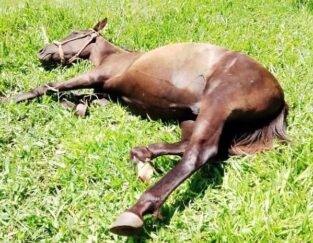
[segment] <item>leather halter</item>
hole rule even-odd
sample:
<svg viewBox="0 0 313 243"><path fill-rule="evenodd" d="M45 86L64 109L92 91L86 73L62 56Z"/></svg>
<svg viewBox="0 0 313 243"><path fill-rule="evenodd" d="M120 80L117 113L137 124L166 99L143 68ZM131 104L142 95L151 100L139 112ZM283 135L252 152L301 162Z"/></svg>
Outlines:
<svg viewBox="0 0 313 243"><path fill-rule="evenodd" d="M90 38L84 43L80 49L74 56L69 59L67 63L69 63L69 64L78 59L79 59L79 56L84 49L95 39L100 35L99 32L96 31L92 29L88 33L81 35L77 37L74 37L70 39L59 42L60 41L53 41L53 44L57 45L58 47L60 57L61 61L62 64L66 63L65 57L64 56L64 52L62 46L63 45L69 42L79 39L85 38L86 36L90 36Z"/></svg>

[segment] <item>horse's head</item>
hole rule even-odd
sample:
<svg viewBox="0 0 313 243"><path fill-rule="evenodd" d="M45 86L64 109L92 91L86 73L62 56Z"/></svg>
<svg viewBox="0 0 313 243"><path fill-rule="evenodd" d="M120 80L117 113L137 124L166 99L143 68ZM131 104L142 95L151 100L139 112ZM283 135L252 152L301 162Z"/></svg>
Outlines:
<svg viewBox="0 0 313 243"><path fill-rule="evenodd" d="M90 47L89 49L90 44L94 43L99 35L99 32L106 26L107 22L107 18L106 18L99 22L90 30L74 31L65 38L59 41L55 41L48 45L44 48L39 51L38 56L39 60L43 63L71 63L79 58L88 58L90 54Z"/></svg>

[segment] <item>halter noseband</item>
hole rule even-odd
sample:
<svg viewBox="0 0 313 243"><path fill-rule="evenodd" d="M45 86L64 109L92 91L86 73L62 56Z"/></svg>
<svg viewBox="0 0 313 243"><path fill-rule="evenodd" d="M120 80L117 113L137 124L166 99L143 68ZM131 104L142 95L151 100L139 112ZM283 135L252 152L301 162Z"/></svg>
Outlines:
<svg viewBox="0 0 313 243"><path fill-rule="evenodd" d="M64 56L64 52L62 46L63 45L69 42L79 39L81 39L87 36L90 36L89 40L86 41L80 49L74 56L70 58L68 62L69 64L79 58L79 56L84 49L95 39L100 35L97 31L92 29L87 33L80 36L71 38L72 39L65 40L61 42L57 41L53 41L53 44L57 45L58 47L60 57L61 61L62 64L66 63L65 57Z"/></svg>

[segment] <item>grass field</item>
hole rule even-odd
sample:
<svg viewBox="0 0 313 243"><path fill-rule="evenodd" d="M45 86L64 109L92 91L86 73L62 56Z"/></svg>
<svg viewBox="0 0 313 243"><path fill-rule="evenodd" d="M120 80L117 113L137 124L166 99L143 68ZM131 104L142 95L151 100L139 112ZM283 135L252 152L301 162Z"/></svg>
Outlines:
<svg viewBox="0 0 313 243"><path fill-rule="evenodd" d="M184 183L169 199L163 207L164 221L155 221L150 216L146 218L143 234L138 238L119 237L109 233L108 227L122 211L132 205L148 186L137 180L135 170L128 160L128 152L133 146L162 141L174 142L179 139L179 127L174 123L151 122L132 115L123 107L117 104L110 104L104 108L92 106L88 117L82 119L75 116L74 112L62 108L55 99L47 96L26 104L0 104L0 242L35 242L39 241L56 242L134 242L138 241L157 242L313 242L313 1L295 0L261 0L215 1L203 0L175 1L103 0L99 1L77 0L66 1L58 0L0 0L0 94L7 96L25 91L42 83L65 80L90 69L92 65L85 60L70 67L58 67L48 71L42 68L36 56L43 43L42 25L46 28L50 41L62 38L71 31L89 28L105 15L109 18L109 29L104 35L117 45L133 50L147 50L169 43L189 41L206 42L247 53L265 65L280 81L290 107L288 132L292 140L289 145L276 144L273 150L252 156L232 157L223 165L208 166ZM153 180L156 181L177 163L178 157L157 158L155 164L160 172Z"/></svg>

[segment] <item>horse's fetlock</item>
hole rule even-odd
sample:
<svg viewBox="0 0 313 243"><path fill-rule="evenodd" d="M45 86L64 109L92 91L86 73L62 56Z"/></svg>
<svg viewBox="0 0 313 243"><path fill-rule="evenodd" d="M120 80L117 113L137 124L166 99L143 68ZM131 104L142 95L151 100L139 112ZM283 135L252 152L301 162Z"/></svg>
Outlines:
<svg viewBox="0 0 313 243"><path fill-rule="evenodd" d="M140 146L142 147L135 147L131 149L130 154L131 160L139 161L144 162L150 161L151 157L152 159L152 154L150 150L145 146Z"/></svg>

